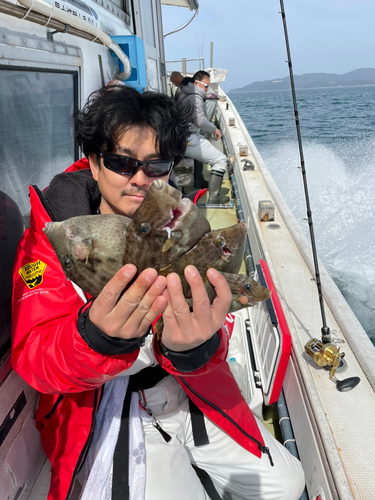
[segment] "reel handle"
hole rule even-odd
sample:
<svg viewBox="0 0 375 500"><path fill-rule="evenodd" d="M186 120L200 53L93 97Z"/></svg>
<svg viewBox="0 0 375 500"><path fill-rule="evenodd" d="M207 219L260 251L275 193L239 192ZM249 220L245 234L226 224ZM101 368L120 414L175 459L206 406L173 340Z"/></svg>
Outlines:
<svg viewBox="0 0 375 500"><path fill-rule="evenodd" d="M346 392L351 390L356 387L359 383L360 382L360 378L355 376L356 377L350 377L343 380L338 380L334 377L331 379L335 382L337 390L341 392Z"/></svg>

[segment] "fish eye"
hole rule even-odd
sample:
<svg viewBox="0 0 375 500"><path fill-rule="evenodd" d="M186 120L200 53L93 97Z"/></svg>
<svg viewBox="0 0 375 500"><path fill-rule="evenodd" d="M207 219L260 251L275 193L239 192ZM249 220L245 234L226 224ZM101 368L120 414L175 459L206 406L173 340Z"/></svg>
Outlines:
<svg viewBox="0 0 375 500"><path fill-rule="evenodd" d="M244 290L247 292L249 292L253 290L253 286L250 284L248 283L244 285Z"/></svg>
<svg viewBox="0 0 375 500"><path fill-rule="evenodd" d="M69 270L73 267L72 262L68 257L67 259L65 259L64 263L64 267L68 270Z"/></svg>
<svg viewBox="0 0 375 500"><path fill-rule="evenodd" d="M216 245L221 248L225 246L226 242L225 238L223 236L219 236L216 240Z"/></svg>
<svg viewBox="0 0 375 500"><path fill-rule="evenodd" d="M151 230L151 228L149 224L144 222L144 223L141 224L140 230L143 235L147 235Z"/></svg>

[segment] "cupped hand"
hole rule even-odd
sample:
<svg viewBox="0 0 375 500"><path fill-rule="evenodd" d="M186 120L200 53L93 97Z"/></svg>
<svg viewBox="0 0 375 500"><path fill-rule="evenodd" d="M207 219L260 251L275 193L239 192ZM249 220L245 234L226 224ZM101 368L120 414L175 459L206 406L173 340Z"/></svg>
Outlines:
<svg viewBox="0 0 375 500"><path fill-rule="evenodd" d="M109 336L126 339L141 337L148 331L152 323L164 310L167 305L167 298L162 295L166 287L166 278L158 275L155 269L150 268L143 271L121 297L123 291L136 274L136 266L129 264L121 268L106 285L90 307L89 318L93 324Z"/></svg>
<svg viewBox="0 0 375 500"><path fill-rule="evenodd" d="M221 139L221 133L219 129L216 129L214 133L214 135L218 141L219 140Z"/></svg>
<svg viewBox="0 0 375 500"><path fill-rule="evenodd" d="M168 305L165 309L163 315L164 326L162 334L162 342L165 347L174 351L180 352L188 350L198 346L211 338L218 329L222 327L232 300L232 295L228 283L219 272L212 268L208 269L207 276L210 282L214 287L217 296L211 305L202 279L195 266L188 265L185 269L185 277L191 289L193 304L192 313L183 295L180 277L174 273L167 275L167 288L163 294L168 300Z"/></svg>

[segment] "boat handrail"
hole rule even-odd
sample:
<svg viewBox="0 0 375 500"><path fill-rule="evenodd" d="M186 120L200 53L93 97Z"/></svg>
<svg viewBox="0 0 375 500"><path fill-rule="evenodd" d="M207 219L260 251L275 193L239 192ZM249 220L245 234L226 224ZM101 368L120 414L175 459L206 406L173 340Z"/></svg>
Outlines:
<svg viewBox="0 0 375 500"><path fill-rule="evenodd" d="M0 0L0 12L23 19L28 18L39 24L37 20L31 18L30 13L38 13L46 18L45 26L51 26L51 21L58 21L65 25L61 28L55 27L58 31L65 32L75 36L82 36L79 32L94 36L90 41L100 43L106 46L114 52L124 66L124 70L121 76L124 80L130 77L132 70L131 64L129 59L119 46L105 33L99 28L90 24L90 23L54 7L41 0L20 0L19 3L28 10L22 15L22 8L5 0ZM74 30L70 30L71 26Z"/></svg>

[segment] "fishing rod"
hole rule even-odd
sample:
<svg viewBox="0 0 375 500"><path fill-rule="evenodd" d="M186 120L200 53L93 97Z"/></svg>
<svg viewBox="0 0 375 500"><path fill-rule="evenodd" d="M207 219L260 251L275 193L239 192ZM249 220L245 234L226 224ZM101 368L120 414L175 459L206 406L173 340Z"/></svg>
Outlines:
<svg viewBox="0 0 375 500"><path fill-rule="evenodd" d="M314 231L313 226L312 213L310 203L303 151L298 112L297 103L292 66L285 11L283 0L280 0L281 15L283 23L285 40L287 55L292 95L293 99L294 111L297 134L301 166L299 167L302 173L307 212L307 218L309 227L313 258L315 270L315 278L318 290L319 300L323 326L321 329L323 343L331 343L331 337L330 330L327 325L326 320L320 276L317 252L316 248Z"/></svg>

